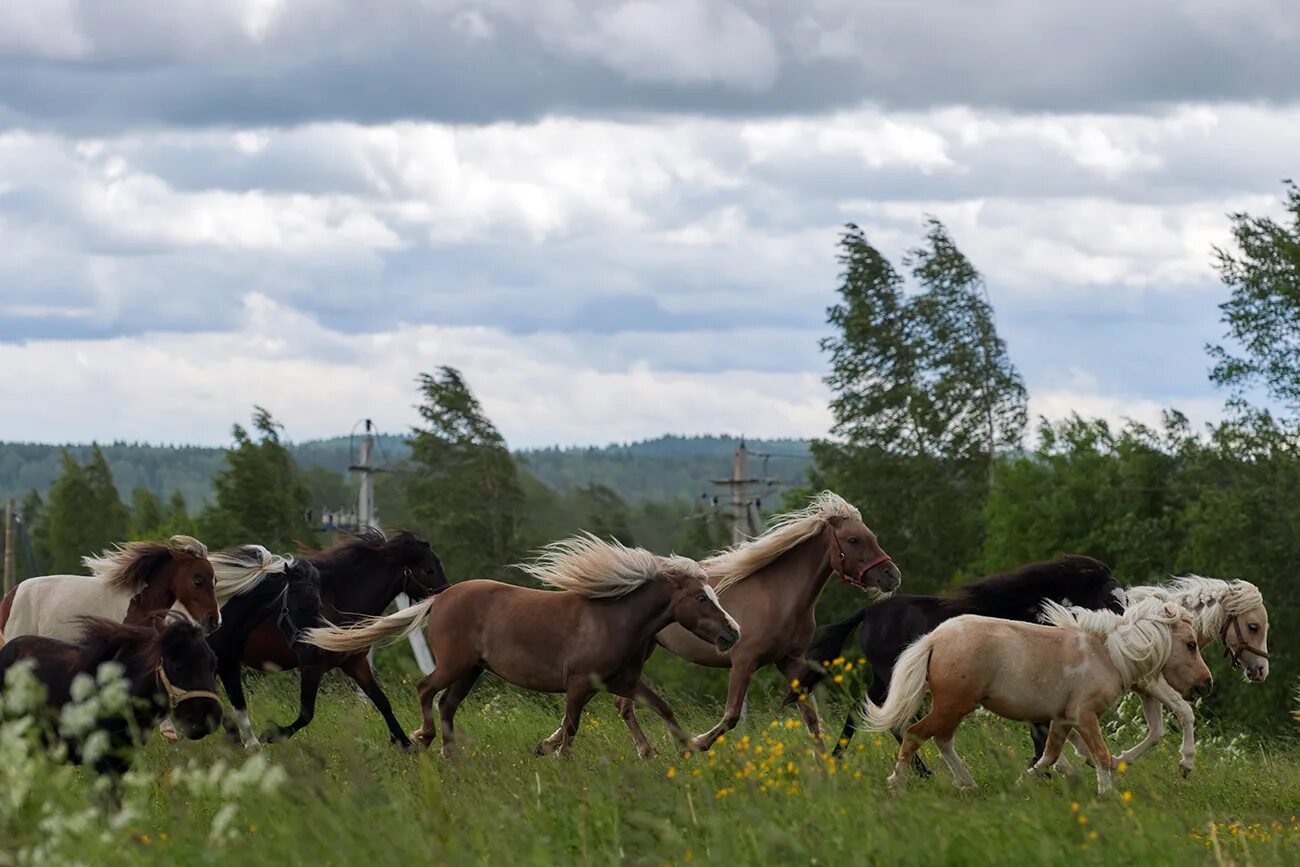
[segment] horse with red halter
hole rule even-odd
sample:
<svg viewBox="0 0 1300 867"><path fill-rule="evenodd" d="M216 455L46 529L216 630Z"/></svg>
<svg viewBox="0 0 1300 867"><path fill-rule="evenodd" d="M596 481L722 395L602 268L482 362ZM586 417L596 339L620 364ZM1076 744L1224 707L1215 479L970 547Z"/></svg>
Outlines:
<svg viewBox="0 0 1300 867"><path fill-rule="evenodd" d="M13 638L0 649L0 683L5 683L10 667L31 664L35 678L45 689L46 712L39 714L48 724L46 740L64 740L72 762L90 764L99 773L118 779L130 768L131 748L170 711L182 735L197 740L216 730L222 717L215 681L215 657L198 626L177 614L155 614L143 625L126 625L95 617L79 617L75 623L82 630L76 642L29 635ZM59 710L74 700L73 682L84 676L104 683L107 673L100 670L106 663L118 666L127 688L122 707L99 706L93 728L106 733L108 742L93 746L88 731L85 738L59 734Z"/></svg>
<svg viewBox="0 0 1300 867"><path fill-rule="evenodd" d="M584 705L601 688L626 699L644 698L663 718L683 745L687 739L669 706L639 679L655 635L671 622L724 654L742 635L734 620L723 610L697 563L682 557L660 557L645 550L602 541L588 534L552 544L525 571L559 591L538 590L489 580L462 581L435 598L383 618L375 618L348 629L328 628L310 630L307 640L329 651L356 652L384 639L412 631L428 618L428 640L438 667L417 686L424 724L411 737L423 745L431 745L437 731L431 707L436 696L443 729L443 755L449 755L454 744L454 713L486 669L516 686L535 691L566 694L566 711L559 729L537 746L537 754L568 754Z"/></svg>
<svg viewBox="0 0 1300 867"><path fill-rule="evenodd" d="M706 751L721 735L737 725L751 678L759 668L772 664L790 682L796 681L805 670L804 656L815 631L814 605L832 574L862 590L890 593L901 584L902 575L854 506L828 490L814 497L808 507L776 518L771 528L760 536L699 563L724 606L740 625L742 639L726 654L677 625L668 626L656 636L657 644L698 665L731 669L725 711L717 726L691 740L691 747ZM635 718L635 703L623 697L615 700L643 755L649 748ZM822 746L821 725L814 703L800 701L799 708L816 745Z"/></svg>
<svg viewBox="0 0 1300 867"><path fill-rule="evenodd" d="M207 548L195 538L177 535L166 542L147 541L129 542L82 560L91 576L55 575L32 578L21 582L0 601L0 632L6 641L27 634L75 642L81 635L81 616L92 616L130 625L144 624L152 614L179 606L206 632L213 632L221 625L213 568L207 557Z"/></svg>
<svg viewBox="0 0 1300 867"><path fill-rule="evenodd" d="M366 529L323 550L303 553L297 558L318 570L320 583L321 617L331 623L346 625L380 615L402 592L415 602L445 591L449 585L439 560L427 542L411 532L400 531L389 537L377 529ZM392 742L405 748L411 746L367 660L368 646L344 653L323 653L298 641L300 629L296 629L292 641L281 627L276 612L267 612L248 636L242 657L244 665L263 671L300 670L300 709L297 719L288 726L271 726L261 740L288 738L311 722L322 677L331 670L338 668L361 688L386 720Z"/></svg>

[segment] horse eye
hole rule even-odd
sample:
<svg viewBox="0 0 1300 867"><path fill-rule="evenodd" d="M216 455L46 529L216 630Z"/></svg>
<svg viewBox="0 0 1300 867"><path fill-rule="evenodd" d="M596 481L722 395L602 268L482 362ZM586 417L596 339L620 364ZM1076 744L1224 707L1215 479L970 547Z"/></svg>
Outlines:
<svg viewBox="0 0 1300 867"><path fill-rule="evenodd" d="M697 601L704 603L708 601L708 597L707 594L702 593L697 596Z"/></svg>
<svg viewBox="0 0 1300 867"><path fill-rule="evenodd" d="M193 580L193 584L197 587L202 586L203 580L201 576L196 576Z"/></svg>
<svg viewBox="0 0 1300 867"><path fill-rule="evenodd" d="M1257 623L1251 623L1247 625L1250 632L1259 632L1259 627Z"/></svg>
<svg viewBox="0 0 1300 867"><path fill-rule="evenodd" d="M1195 642L1189 641L1187 644L1187 649L1193 652L1197 650L1197 646Z"/></svg>
<svg viewBox="0 0 1300 867"><path fill-rule="evenodd" d="M860 544L860 538L855 536L848 538L847 542L850 544Z"/></svg>

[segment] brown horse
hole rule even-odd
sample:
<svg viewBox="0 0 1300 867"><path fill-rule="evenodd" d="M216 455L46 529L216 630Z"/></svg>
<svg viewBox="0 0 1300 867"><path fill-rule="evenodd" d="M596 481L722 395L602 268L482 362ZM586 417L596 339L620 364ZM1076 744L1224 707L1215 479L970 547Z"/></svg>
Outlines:
<svg viewBox="0 0 1300 867"><path fill-rule="evenodd" d="M766 533L700 563L728 612L740 623L742 639L727 655L674 624L657 635L658 644L695 664L731 670L724 716L716 726L693 739L690 746L704 751L738 722L751 678L759 668L773 664L791 684L804 669L804 655L815 631L814 606L831 574L866 591L892 592L901 584L901 572L880 546L874 533L864 524L858 509L828 490L816 496L807 508L778 517ZM798 703L811 737L822 747L820 719L811 700ZM636 742L643 742L632 701L620 698L615 701Z"/></svg>
<svg viewBox="0 0 1300 867"><path fill-rule="evenodd" d="M0 631L8 640L26 634L76 642L81 633L80 616L94 616L129 625L144 624L151 615L179 604L208 633L221 626L213 567L208 560L206 546L189 536L174 536L166 543L149 541L129 542L94 557L82 558L91 576L57 575L38 577L21 582L0 601Z"/></svg>
<svg viewBox="0 0 1300 867"><path fill-rule="evenodd" d="M660 557L642 549L631 549L584 535L549 545L537 562L523 569L560 592L533 589L488 580L463 581L439 596L404 611L348 629L316 629L307 640L330 650L354 651L396 634L413 631L428 617L428 639L438 667L417 686L424 724L411 737L427 747L437 733L431 704L437 695L443 731L443 755L449 755L454 745L454 713L486 669L515 685L535 691L566 694L566 710L560 729L537 745L537 754L568 754L584 706L600 688L630 700L642 697L663 717L680 744L688 739L668 705L639 679L655 634L672 622L724 654L741 637L737 624L722 608L696 562L680 557Z"/></svg>
<svg viewBox="0 0 1300 867"><path fill-rule="evenodd" d="M1076 731L1095 761L1099 793L1104 794L1112 785L1112 762L1098 720L1134 684L1159 675L1181 694L1207 694L1212 684L1211 674L1202 657L1190 614L1181 607L1157 600L1146 600L1120 613L1063 607L1051 601L1042 603L1046 626L967 614L947 621L911 645L897 660L883 707L866 700L863 713L871 730L896 730L913 720L928 690L933 696L932 708L924 718L907 728L889 785L904 787L910 760L920 746L933 736L959 788L972 788L976 785L952 744L959 723L980 705L1005 718L1028 722L1051 720L1045 751L1027 773L1040 774L1057 761L1066 738Z"/></svg>
<svg viewBox="0 0 1300 867"><path fill-rule="evenodd" d="M443 591L449 586L439 560L426 541L409 532L396 532L390 539L376 529L367 529L321 551L304 553L299 557L316 568L320 575L321 617L332 623L350 624L381 613L402 592L417 601ZM300 669L300 710L297 719L287 727L273 726L261 739L268 740L291 736L311 722L321 681L325 673L338 667L363 690L387 722L392 742L409 748L410 744L367 660L369 645L348 653L323 653L300 642L291 644L274 613L268 613L249 635L242 656L244 664L263 671Z"/></svg>

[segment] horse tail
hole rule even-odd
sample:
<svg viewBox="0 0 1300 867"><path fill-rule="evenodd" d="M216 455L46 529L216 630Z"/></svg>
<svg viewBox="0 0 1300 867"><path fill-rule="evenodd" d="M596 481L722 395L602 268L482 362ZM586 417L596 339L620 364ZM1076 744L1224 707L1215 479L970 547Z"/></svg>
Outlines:
<svg viewBox="0 0 1300 867"><path fill-rule="evenodd" d="M820 666L822 662L832 660L839 656L850 635L864 621L868 608L863 608L848 617L817 629L812 642L803 655L811 664L806 666L798 691L790 690L783 701L783 707L797 702L800 694L811 692L827 676L827 672Z"/></svg>
<svg viewBox="0 0 1300 867"><path fill-rule="evenodd" d="M877 706L868 698L864 699L862 715L868 728L874 731L895 730L910 722L916 715L924 698L929 665L935 633L933 632L912 643L900 656L893 670L887 697L883 706Z"/></svg>
<svg viewBox="0 0 1300 867"><path fill-rule="evenodd" d="M419 628L427 618L437 597L432 596L407 608L386 616L365 618L350 627L331 626L312 628L304 631L303 640L307 643L328 651L350 653L369 649L374 644L389 638L409 635Z"/></svg>

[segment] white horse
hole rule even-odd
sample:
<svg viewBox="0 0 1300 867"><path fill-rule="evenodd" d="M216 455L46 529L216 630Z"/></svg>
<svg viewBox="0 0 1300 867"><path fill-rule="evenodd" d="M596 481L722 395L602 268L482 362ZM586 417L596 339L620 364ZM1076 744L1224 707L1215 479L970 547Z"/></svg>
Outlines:
<svg viewBox="0 0 1300 867"><path fill-rule="evenodd" d="M1249 682L1263 682L1269 674L1269 656L1267 650L1268 615L1261 592L1254 584L1246 581L1225 581L1188 574L1164 584L1129 588L1127 595L1130 604L1155 599L1180 605L1191 613L1199 644L1203 647L1217 640L1224 644L1224 652ZM1162 705L1169 707L1179 722L1183 735L1180 768L1184 776L1189 775L1195 765L1194 708L1163 678L1157 677L1133 685L1141 700L1149 733L1142 742L1120 755L1119 760L1132 764L1163 737Z"/></svg>
<svg viewBox="0 0 1300 867"><path fill-rule="evenodd" d="M1068 734L1077 730L1095 759L1099 794L1111 789L1112 763L1098 718L1137 682L1162 673L1167 682L1184 691L1207 691L1212 681L1187 613L1176 606L1154 600L1133 605L1124 614L1063 607L1051 601L1042 604L1047 626L966 614L946 622L908 647L895 664L885 705L863 704L867 727L879 731L899 729L913 720L929 688L934 704L926 716L908 728L889 785L902 788L912 756L924 742L933 736L959 788L974 788L974 780L953 747L953 736L960 722L980 704L1005 718L1027 722L1051 721L1045 753L1027 773L1038 774L1055 763Z"/></svg>
<svg viewBox="0 0 1300 867"><path fill-rule="evenodd" d="M215 586L215 575L204 544L188 536L174 536L167 542L130 542L82 559L91 576L53 575L24 580L0 601L0 634L9 638L30 634L77 643L83 628L78 618L89 614L121 623L140 623L152 613L179 606L209 633L221 625Z"/></svg>

